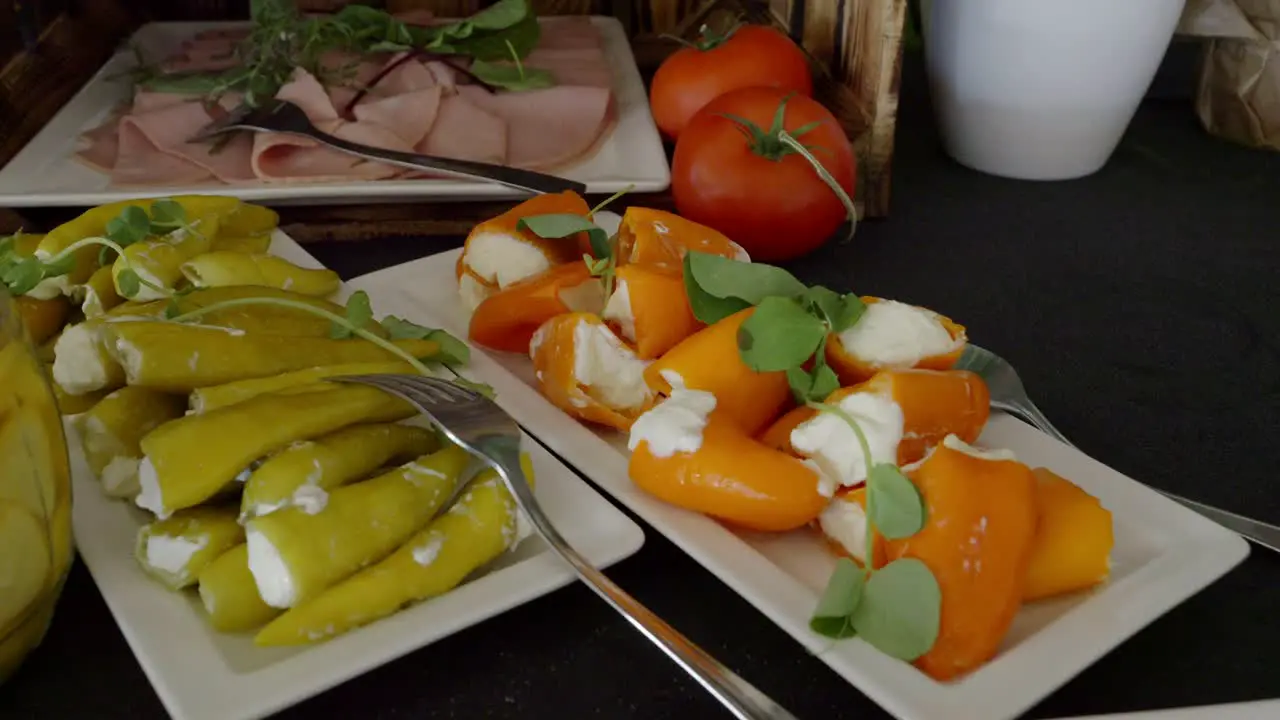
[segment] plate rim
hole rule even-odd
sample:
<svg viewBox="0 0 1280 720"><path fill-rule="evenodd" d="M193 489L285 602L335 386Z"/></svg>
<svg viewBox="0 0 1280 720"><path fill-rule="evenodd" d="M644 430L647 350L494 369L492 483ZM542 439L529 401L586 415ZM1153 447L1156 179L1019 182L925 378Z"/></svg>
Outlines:
<svg viewBox="0 0 1280 720"><path fill-rule="evenodd" d="M156 26L194 31L246 25L248 21L155 21L141 25L0 170L0 205L14 208L95 206L128 199L185 194L212 194L236 197L246 201L290 205L407 203L415 200L469 202L512 200L527 196L521 191L489 183L448 180L394 180L367 182L277 184L223 185L210 184L159 188L137 188L82 190L52 190L28 194L20 191L22 175L48 169L50 163L71 162L66 156L60 159L35 153L41 145L65 142L52 136L59 125L73 123L70 112L85 104L81 118L95 117L105 110L91 102L90 95L108 80L107 73L127 55L127 45ZM671 174L662 139L648 106L647 90L621 21L609 15L587 15L602 32L607 56L615 59L615 95L639 92L633 107L644 106L642 116L624 144L629 147L649 146L642 154L661 158L661 162L645 163L643 177L608 177L587 180L589 194L618 192L630 187L635 192L663 192L670 186ZM618 137L616 126L606 145ZM83 130L78 127L68 130L74 136ZM639 167L626 157L624 165ZM5 185L12 183L16 191L6 191ZM572 178L574 167L565 168Z"/></svg>
<svg viewBox="0 0 1280 720"><path fill-rule="evenodd" d="M1126 616L1119 627L1099 641L1071 644L1066 655L1058 645L1044 649L1049 637L1063 634L1063 621L1089 607L1088 616L1100 613L1086 602L1066 612L1047 628L1006 655L1053 657L1046 680L1010 687L1009 679L984 670L1026 675L1015 666L994 661L956 682L938 683L908 667L921 682L907 679L903 665L860 642L832 643L811 633L806 618L788 617L785 609L803 598L811 609L817 596L801 582L713 519L663 503L626 482L609 482L610 475L627 476L625 458L603 438L555 408L485 349L463 338L472 349L472 372L497 390L497 401L533 436L613 500L630 510L710 572L844 679L891 714L904 720L928 720L942 713L951 720L993 720L1020 715L1138 632L1239 565L1252 551L1246 540L1101 462L1055 440L1011 416L993 412L992 423L1016 423L1056 453L1073 455L1127 481L1107 495L1130 506L1135 498L1152 504L1156 513L1177 519L1165 534L1175 539L1126 581L1161 570L1160 563L1176 562L1172 590L1142 598L1147 608L1136 617ZM397 273L411 272L424 279L438 272L449 277L462 248L455 248L361 275L360 280L384 284ZM461 331L433 306L424 310L424 317L455 333ZM536 417L549 407L559 419L553 423ZM905 679L905 688L889 687Z"/></svg>
<svg viewBox="0 0 1280 720"><path fill-rule="evenodd" d="M150 580L136 567L131 546L127 559L117 558L120 540L99 544L99 524L119 524L104 513L128 513L127 501L105 497L86 465L73 416L63 416L62 423L72 467L72 525L77 553L92 578L115 623L165 710L178 720L218 720L259 718L285 709L490 618L551 593L574 582L577 575L547 547L525 559L469 581L432 601L459 603L462 591L502 581L514 589L477 617L448 616L437 625L417 625L432 632L391 634L393 624L408 623L431 600L327 641L296 651L263 648L264 653L279 652L290 656L243 673L228 664L214 644L183 647L185 662L162 665L147 648L158 631L135 606L142 592L143 603L180 617L184 632L212 633L194 607L168 610L178 603L189 605L195 602ZM589 530L574 543L598 568L606 568L637 553L646 541L646 530L526 431L530 453L554 464L564 477L563 492L595 506L601 528ZM318 260L280 230L275 231L271 251L301 264L322 267ZM214 684L214 688L195 692L183 677L198 663L203 669L214 668L214 676L202 675L198 685ZM335 647L359 656L358 662L339 665L316 659L326 655L338 655ZM359 286L356 279L343 283L343 292L365 289L377 303L378 288ZM208 705L209 695L219 695L216 710ZM573 541L575 532L568 527L561 531ZM371 644L379 634L387 644Z"/></svg>

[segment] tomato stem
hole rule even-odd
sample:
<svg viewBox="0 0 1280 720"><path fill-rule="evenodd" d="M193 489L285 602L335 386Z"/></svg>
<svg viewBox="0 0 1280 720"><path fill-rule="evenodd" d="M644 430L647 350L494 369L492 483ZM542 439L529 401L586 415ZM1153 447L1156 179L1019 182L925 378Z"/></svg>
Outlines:
<svg viewBox="0 0 1280 720"><path fill-rule="evenodd" d="M805 159L823 181L836 195L846 210L850 225L845 241L853 239L857 224L856 208L852 200L839 183L810 151L807 147L798 141L795 136L782 129L778 131L777 138L781 143Z"/></svg>

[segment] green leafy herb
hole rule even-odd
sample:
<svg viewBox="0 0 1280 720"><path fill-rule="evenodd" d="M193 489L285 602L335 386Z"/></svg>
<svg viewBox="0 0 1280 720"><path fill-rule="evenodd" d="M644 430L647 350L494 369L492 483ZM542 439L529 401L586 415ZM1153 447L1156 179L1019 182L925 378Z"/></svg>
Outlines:
<svg viewBox="0 0 1280 720"><path fill-rule="evenodd" d="M813 631L823 636L840 639L851 637L856 634L853 624L853 616L862 598L865 578L860 568L848 558L839 558L810 621L810 626Z"/></svg>
<svg viewBox="0 0 1280 720"><path fill-rule="evenodd" d="M74 270L77 264L77 258L75 254L60 254L43 263L43 275L46 277L56 277L68 274Z"/></svg>
<svg viewBox="0 0 1280 720"><path fill-rule="evenodd" d="M35 288L44 278L44 264L38 259L34 257L25 257L16 259L5 267L0 278L12 295L17 296L25 294Z"/></svg>
<svg viewBox="0 0 1280 720"><path fill-rule="evenodd" d="M861 572L865 583L855 589L845 576L849 568L839 562L811 621L811 629L829 637L841 638L856 634L878 649L895 658L911 661L927 652L937 640L940 627L941 592L936 577L924 563L915 558L900 558L877 569L868 561ZM865 555L871 559L877 533L889 539L901 539L918 533L925 524L924 502L914 484L895 466L887 463L873 464L868 439L856 419L837 406L810 401L809 407L840 417L852 430L861 449L867 472ZM843 625L834 617L835 610L849 609ZM843 603L837 595L845 592Z"/></svg>
<svg viewBox="0 0 1280 720"><path fill-rule="evenodd" d="M869 519L876 527L879 533L890 540L907 538L919 532L925 524L925 509L918 489L895 465L888 463L879 463L871 468L867 483L868 493L871 497L868 503Z"/></svg>
<svg viewBox="0 0 1280 720"><path fill-rule="evenodd" d="M761 300L751 315L740 327L737 340L741 358L748 367L758 372L783 371L800 367L811 358L828 333L828 327L797 301L788 297L770 296Z"/></svg>
<svg viewBox="0 0 1280 720"><path fill-rule="evenodd" d="M491 86L514 91L530 90L550 87L555 84L554 77L547 71L539 69L525 69L513 45L507 41L511 56L511 63L502 63L479 60L474 60L469 69L472 75Z"/></svg>
<svg viewBox="0 0 1280 720"><path fill-rule="evenodd" d="M151 234L151 220L144 209L137 206L128 206L117 217L113 218L106 223L106 237L119 246L125 247L143 240Z"/></svg>
<svg viewBox="0 0 1280 720"><path fill-rule="evenodd" d="M852 626L859 636L884 653L905 661L912 661L929 651L937 640L940 627L941 590L934 575L924 563L914 558L901 558L882 567L868 577L859 602L852 615Z"/></svg>
<svg viewBox="0 0 1280 720"><path fill-rule="evenodd" d="M186 225L187 220L184 208L177 202L168 198L163 198L153 202L150 208L150 217L149 224L153 234L158 234L180 228Z"/></svg>
<svg viewBox="0 0 1280 720"><path fill-rule="evenodd" d="M470 361L469 346L444 330L424 327L389 314L380 321L392 340L413 339L430 340L439 344L440 350L437 356L438 361L447 366L464 365Z"/></svg>
<svg viewBox="0 0 1280 720"><path fill-rule="evenodd" d="M803 299L830 327L833 332L839 333L855 324L865 311L865 305L859 296L852 293L841 295L823 286L815 286L807 289Z"/></svg>
<svg viewBox="0 0 1280 720"><path fill-rule="evenodd" d="M137 272L132 269L124 269L116 276L115 280L117 287L121 296L128 298L135 298L140 291L142 286L142 281Z"/></svg>
<svg viewBox="0 0 1280 720"><path fill-rule="evenodd" d="M686 289L695 316L704 323L711 324L742 310L757 304L765 298L773 296L794 297L804 293L807 287L784 269L764 264L742 262L712 254L690 251L684 258L684 273Z"/></svg>
<svg viewBox="0 0 1280 720"><path fill-rule="evenodd" d="M840 383L836 373L824 362L817 362L817 358L821 358L821 348L815 355L815 362L812 370L806 371L802 366L787 368L786 375L788 382L797 401L803 403L819 401L826 398L840 387Z"/></svg>
<svg viewBox="0 0 1280 720"><path fill-rule="evenodd" d="M333 339L343 339L350 338L355 334L353 328L365 328L373 319L373 312L368 295L363 291L357 291L350 296L345 307L345 323L335 323L331 325L329 336Z"/></svg>
<svg viewBox="0 0 1280 720"><path fill-rule="evenodd" d="M582 233L587 234L594 255L598 258L603 258L609 255L610 250L608 233L584 216L565 213L528 216L518 221L517 229L526 230L543 239L563 239Z"/></svg>

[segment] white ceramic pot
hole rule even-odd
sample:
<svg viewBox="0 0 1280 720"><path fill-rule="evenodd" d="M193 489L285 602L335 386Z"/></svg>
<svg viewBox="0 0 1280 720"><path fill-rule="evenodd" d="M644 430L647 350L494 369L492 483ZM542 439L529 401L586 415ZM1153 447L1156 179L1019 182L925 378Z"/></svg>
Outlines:
<svg viewBox="0 0 1280 720"><path fill-rule="evenodd" d="M947 151L960 163L983 172L1020 179L1055 180L1086 176L1101 168L1113 152L1156 73L1183 10L1185 0L922 0L921 10L927 67L937 120Z"/></svg>

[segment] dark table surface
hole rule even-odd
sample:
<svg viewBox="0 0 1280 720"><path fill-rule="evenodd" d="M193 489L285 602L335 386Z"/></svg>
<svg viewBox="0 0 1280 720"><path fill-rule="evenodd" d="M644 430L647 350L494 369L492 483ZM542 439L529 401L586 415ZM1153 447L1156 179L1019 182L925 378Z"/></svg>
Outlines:
<svg viewBox="0 0 1280 720"><path fill-rule="evenodd" d="M1187 100L1145 102L1109 166L1089 179L1043 184L1003 180L966 170L947 159L939 144L917 62L904 73L891 219L863 223L852 245L831 245L792 267L801 278L837 289L891 297L935 308L967 324L972 338L1016 363L1043 410L1085 451L1132 477L1204 501L1280 524L1280 292L1280 154L1246 150L1204 135ZM282 717L439 718L661 718L721 712L695 685L583 586L573 585L447 638L283 713ZM1252 700L1280 695L1275 658L1280 638L1280 558L1257 548L1241 566L1125 643L1028 713L1037 718ZM649 528L643 550L608 571L613 580L802 718L879 718L887 715L656 532ZM147 719L166 715L82 565L75 565L46 642L0 694L0 718ZM349 277L452 247L456 243L400 241L311 248L319 259Z"/></svg>

